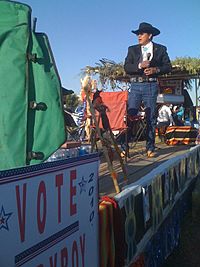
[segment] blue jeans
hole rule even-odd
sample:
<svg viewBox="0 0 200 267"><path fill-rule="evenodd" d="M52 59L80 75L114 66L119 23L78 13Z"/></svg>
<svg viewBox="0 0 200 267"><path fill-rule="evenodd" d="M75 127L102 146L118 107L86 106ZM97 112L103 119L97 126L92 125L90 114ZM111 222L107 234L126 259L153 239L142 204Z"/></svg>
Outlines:
<svg viewBox="0 0 200 267"><path fill-rule="evenodd" d="M132 82L131 87L129 94L128 101L128 114L133 115L137 115L139 107L140 107L142 102L144 103L145 109L147 127L146 132L147 130L146 149L148 151L154 151L155 147L155 138L156 116L156 104L158 92L158 84L155 82L150 82L138 83Z"/></svg>

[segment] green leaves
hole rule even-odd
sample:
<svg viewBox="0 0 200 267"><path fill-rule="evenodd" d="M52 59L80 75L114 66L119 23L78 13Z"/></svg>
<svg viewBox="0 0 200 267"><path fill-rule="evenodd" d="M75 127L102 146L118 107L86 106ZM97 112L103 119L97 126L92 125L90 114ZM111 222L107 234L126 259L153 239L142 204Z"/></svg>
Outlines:
<svg viewBox="0 0 200 267"><path fill-rule="evenodd" d="M99 60L100 62L101 63L97 62L95 67L87 66L82 70L83 74L90 74L91 76L95 76L97 75L99 80L101 84L104 89L108 87L110 87L114 90L115 87L117 87L116 82L117 84L120 79L121 76L121 78L126 76L123 65L123 63L117 63L111 60L103 58L104 59Z"/></svg>
<svg viewBox="0 0 200 267"><path fill-rule="evenodd" d="M195 75L200 74L200 60L199 58L185 57L177 57L172 62L173 69L180 72L184 72L185 71L189 73L187 74L193 74Z"/></svg>
<svg viewBox="0 0 200 267"><path fill-rule="evenodd" d="M129 82L129 76L125 74L123 63L117 63L111 60L103 58L93 67L91 66L87 66L82 70L82 74L88 74L98 79L102 86L104 90L108 89L110 86L112 90L121 89L119 90L124 90ZM175 78L175 79L179 78L183 80L187 89L191 87L190 79L199 78L195 76L200 75L200 58L184 57L178 57L171 61L173 67L171 73L163 76L164 77L172 79Z"/></svg>

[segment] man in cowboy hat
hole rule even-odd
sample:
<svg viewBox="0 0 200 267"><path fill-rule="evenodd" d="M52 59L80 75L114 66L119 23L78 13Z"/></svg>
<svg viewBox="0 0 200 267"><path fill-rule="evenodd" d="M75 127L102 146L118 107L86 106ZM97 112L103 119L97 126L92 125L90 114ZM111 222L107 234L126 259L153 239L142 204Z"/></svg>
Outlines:
<svg viewBox="0 0 200 267"><path fill-rule="evenodd" d="M145 107L147 126L147 133L146 148L148 157L155 157L154 149L155 151L155 137L156 115L156 103L158 91L157 75L167 73L171 71L171 65L169 57L167 53L167 49L165 46L152 42L153 37L160 34L159 30L148 23L142 22L137 30L131 32L137 35L138 39L138 45L134 45L129 47L127 56L125 60L124 69L127 74L131 75L131 88L129 93L128 106L128 113L131 115L136 115L141 104L142 101Z"/></svg>

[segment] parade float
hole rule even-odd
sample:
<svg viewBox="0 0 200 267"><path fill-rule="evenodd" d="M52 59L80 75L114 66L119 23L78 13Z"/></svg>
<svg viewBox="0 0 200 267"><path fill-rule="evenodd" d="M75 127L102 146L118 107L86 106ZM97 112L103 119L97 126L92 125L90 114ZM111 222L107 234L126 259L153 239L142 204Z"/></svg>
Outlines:
<svg viewBox="0 0 200 267"><path fill-rule="evenodd" d="M0 0L0 76L1 80L0 89L1 100L0 111L1 128L0 149L1 156L0 163L0 239L2 243L0 254L0 267L20 266L41 267L51 266L72 267L114 267L135 266L146 267L161 266L179 242L181 222L185 214L191 207L191 196L194 184L200 172L200 146L193 147L183 154L175 157L161 164L137 181L120 187L118 186L117 173L111 164L106 147L103 148L109 171L115 186L116 194L112 196L106 193L100 199L98 186L99 174L99 155L84 149L66 143L67 137L65 131L62 102L61 84L46 34L36 32L36 24L31 22L31 7L17 2ZM88 96L88 79L82 86Z"/></svg>

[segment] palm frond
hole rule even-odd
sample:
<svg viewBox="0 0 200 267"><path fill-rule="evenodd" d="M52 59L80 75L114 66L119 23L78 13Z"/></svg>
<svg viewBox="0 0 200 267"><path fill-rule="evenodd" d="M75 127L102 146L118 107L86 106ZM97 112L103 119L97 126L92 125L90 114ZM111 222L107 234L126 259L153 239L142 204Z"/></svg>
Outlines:
<svg viewBox="0 0 200 267"><path fill-rule="evenodd" d="M124 82L127 89L127 84L130 80L130 76L126 75L124 68L123 63L117 63L114 61L106 58L102 58L96 63L94 67L90 66L86 66L86 67L82 69L82 74L88 74L94 77L98 76L98 79L102 86L104 90L110 88L113 90L125 88L123 84ZM184 87L188 89L192 88L191 79L198 78L200 77L200 58L184 57L179 57L172 61L172 72L169 74L161 76L160 78L173 79L183 79ZM118 86L120 82L123 86ZM200 80L199 83L200 86Z"/></svg>

